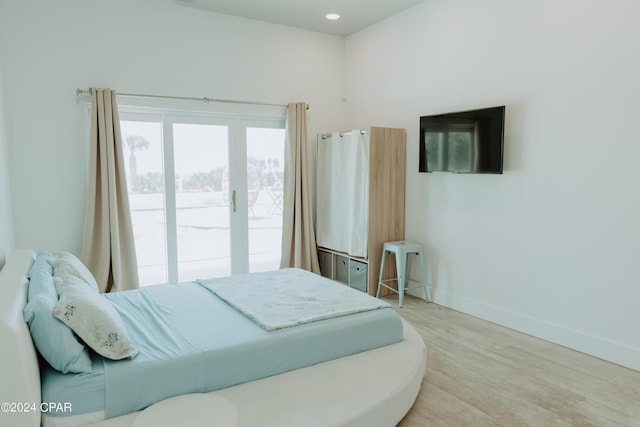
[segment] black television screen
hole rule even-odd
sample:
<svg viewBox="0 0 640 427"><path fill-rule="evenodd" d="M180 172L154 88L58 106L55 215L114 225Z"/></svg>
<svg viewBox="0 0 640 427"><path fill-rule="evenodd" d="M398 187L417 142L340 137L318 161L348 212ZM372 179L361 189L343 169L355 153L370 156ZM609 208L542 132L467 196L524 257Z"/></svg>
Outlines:
<svg viewBox="0 0 640 427"><path fill-rule="evenodd" d="M503 170L503 150L505 106L498 106L489 108L420 117L420 149L419 172L487 173L501 174Z"/></svg>

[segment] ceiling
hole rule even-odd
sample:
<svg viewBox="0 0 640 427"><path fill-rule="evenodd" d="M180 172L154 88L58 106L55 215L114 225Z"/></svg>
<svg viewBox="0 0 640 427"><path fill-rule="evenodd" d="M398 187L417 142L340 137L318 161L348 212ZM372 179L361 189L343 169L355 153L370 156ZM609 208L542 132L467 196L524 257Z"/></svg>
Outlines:
<svg viewBox="0 0 640 427"><path fill-rule="evenodd" d="M337 35L346 36L420 3L425 0L174 0L177 4L218 13L269 22ZM330 21L325 18L326 13L340 13L341 19L334 21Z"/></svg>

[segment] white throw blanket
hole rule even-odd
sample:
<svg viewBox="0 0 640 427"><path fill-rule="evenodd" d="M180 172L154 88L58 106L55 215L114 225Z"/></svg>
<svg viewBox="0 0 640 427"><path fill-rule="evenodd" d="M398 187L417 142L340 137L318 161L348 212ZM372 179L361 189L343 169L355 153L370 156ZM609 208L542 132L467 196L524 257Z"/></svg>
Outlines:
<svg viewBox="0 0 640 427"><path fill-rule="evenodd" d="M388 303L377 299L359 291L312 273L299 269L283 269L275 271L240 275L196 281L268 331L365 311L390 307Z"/></svg>

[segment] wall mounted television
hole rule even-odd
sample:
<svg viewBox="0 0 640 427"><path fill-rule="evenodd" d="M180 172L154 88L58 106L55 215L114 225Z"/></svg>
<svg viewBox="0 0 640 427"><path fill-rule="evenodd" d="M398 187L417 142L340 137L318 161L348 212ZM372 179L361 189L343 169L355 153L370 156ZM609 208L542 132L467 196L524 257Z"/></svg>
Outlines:
<svg viewBox="0 0 640 427"><path fill-rule="evenodd" d="M503 174L503 157L505 106L487 108L420 117L420 139L419 172L445 172L474 174L478 173Z"/></svg>

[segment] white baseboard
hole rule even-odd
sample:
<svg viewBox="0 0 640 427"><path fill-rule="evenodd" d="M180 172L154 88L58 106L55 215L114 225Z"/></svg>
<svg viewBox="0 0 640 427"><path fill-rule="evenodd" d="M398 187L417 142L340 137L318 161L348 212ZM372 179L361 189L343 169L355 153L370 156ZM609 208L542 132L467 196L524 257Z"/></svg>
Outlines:
<svg viewBox="0 0 640 427"><path fill-rule="evenodd" d="M634 370L640 371L640 349L635 348L581 331L569 328L565 326L525 315L479 301L444 291L429 289L434 303L516 330L533 336ZM411 294L420 298L424 298L422 290L412 290Z"/></svg>

